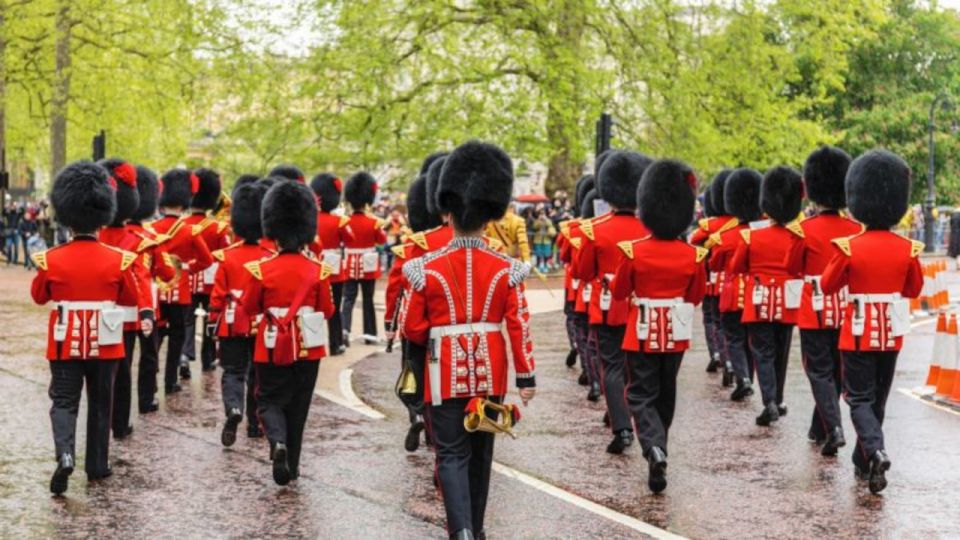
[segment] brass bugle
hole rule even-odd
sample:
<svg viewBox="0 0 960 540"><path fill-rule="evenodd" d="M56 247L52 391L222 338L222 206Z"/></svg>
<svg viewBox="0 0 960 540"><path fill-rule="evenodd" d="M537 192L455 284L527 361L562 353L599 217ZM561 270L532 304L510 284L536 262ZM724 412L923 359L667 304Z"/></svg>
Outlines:
<svg viewBox="0 0 960 540"><path fill-rule="evenodd" d="M496 434L504 433L516 439L516 435L512 430L519 419L515 406L511 405L502 405L484 398L474 398L471 402L471 408L464 419L464 427L469 432L483 431ZM499 414L499 420L493 420L488 414L488 410ZM472 406L475 401L477 406Z"/></svg>

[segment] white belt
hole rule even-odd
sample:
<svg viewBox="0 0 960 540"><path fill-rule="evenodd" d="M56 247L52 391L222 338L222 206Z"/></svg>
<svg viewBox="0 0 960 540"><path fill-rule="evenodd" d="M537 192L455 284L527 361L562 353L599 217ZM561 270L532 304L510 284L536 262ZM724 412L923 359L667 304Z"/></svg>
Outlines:
<svg viewBox="0 0 960 540"><path fill-rule="evenodd" d="M472 323L451 325L436 327L432 327L429 334L431 339L439 339L444 337L475 334L484 334L488 333L499 332L501 328L501 323L480 322Z"/></svg>
<svg viewBox="0 0 960 540"><path fill-rule="evenodd" d="M267 310L276 317L285 317L289 310L289 308L273 307ZM309 306L303 306L298 309L297 315L302 315L314 312L314 308Z"/></svg>
<svg viewBox="0 0 960 540"><path fill-rule="evenodd" d="M898 293L890 293L886 294L851 294L849 297L851 302L855 302L858 301L865 304L869 303L871 304L876 303L891 304L902 299L901 295Z"/></svg>
<svg viewBox="0 0 960 540"><path fill-rule="evenodd" d="M116 304L110 301L61 301L57 303L57 307L61 307L67 311L91 311L115 308Z"/></svg>
<svg viewBox="0 0 960 540"><path fill-rule="evenodd" d="M340 254L341 249L339 248L328 248L330 249L325 249L321 250L322 255L323 254L329 254L327 253L334 254Z"/></svg>
<svg viewBox="0 0 960 540"><path fill-rule="evenodd" d="M128 322L134 323L138 321L139 315L137 306L119 306L119 308L123 310L124 314L123 321Z"/></svg>
<svg viewBox="0 0 960 540"><path fill-rule="evenodd" d="M643 306L650 308L671 308L684 301L680 298L664 299L640 298L633 298L632 301L633 305L638 307Z"/></svg>
<svg viewBox="0 0 960 540"><path fill-rule="evenodd" d="M345 248L344 253L348 255L360 255L376 251L377 248L371 247L369 248Z"/></svg>

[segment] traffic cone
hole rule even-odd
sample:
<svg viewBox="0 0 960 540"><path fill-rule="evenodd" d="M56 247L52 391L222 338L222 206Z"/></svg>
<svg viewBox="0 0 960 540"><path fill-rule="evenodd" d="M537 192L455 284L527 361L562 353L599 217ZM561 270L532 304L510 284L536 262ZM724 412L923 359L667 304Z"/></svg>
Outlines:
<svg viewBox="0 0 960 540"><path fill-rule="evenodd" d="M941 367L936 386L936 394L945 397L952 394L954 385L956 381L958 369L959 368L957 354L957 325L956 314L951 314L948 322L947 331L947 345L945 348L945 362Z"/></svg>
<svg viewBox="0 0 960 540"><path fill-rule="evenodd" d="M960 405L960 377L956 376L955 375L955 379L952 392L948 397L950 400L956 402Z"/></svg>
<svg viewBox="0 0 960 540"><path fill-rule="evenodd" d="M936 386L940 375L941 367L943 364L943 356L947 327L947 323L946 314L942 312L938 314L937 321L933 353L929 368L927 380L925 384L932 387Z"/></svg>
<svg viewBox="0 0 960 540"><path fill-rule="evenodd" d="M923 284L921 292L921 298L924 309L929 312L935 310L932 299L933 283L933 279L931 273L931 268L929 264L922 265Z"/></svg>
<svg viewBox="0 0 960 540"><path fill-rule="evenodd" d="M935 281L938 307L943 307L947 305L946 298L945 273L946 266L944 261L937 261L936 266Z"/></svg>

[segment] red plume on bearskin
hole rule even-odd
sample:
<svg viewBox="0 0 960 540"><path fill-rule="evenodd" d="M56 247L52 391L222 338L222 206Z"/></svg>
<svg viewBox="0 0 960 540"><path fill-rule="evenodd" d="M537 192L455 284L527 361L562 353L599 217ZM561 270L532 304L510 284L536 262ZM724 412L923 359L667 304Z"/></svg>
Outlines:
<svg viewBox="0 0 960 540"><path fill-rule="evenodd" d="M124 224L137 210L140 204L140 196L137 186L135 169L130 163L118 158L103 159L98 163L109 173L108 183L115 193L117 207L111 225L116 227Z"/></svg>

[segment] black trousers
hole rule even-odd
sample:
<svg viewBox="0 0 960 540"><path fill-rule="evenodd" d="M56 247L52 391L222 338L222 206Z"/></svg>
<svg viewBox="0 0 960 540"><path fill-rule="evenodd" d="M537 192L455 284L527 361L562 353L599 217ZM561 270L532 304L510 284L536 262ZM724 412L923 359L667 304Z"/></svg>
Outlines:
<svg viewBox="0 0 960 540"><path fill-rule="evenodd" d="M343 282L331 283L332 297L334 308L334 313L327 322L328 326L328 338L329 342L328 350L335 351L343 345L343 325L340 308L344 289Z"/></svg>
<svg viewBox="0 0 960 540"><path fill-rule="evenodd" d="M138 332L137 337L140 347L140 355L137 378L138 404L141 411L152 404L157 392L158 354L159 332L156 328L149 336L144 336ZM133 342L131 342L126 349L132 360Z"/></svg>
<svg viewBox="0 0 960 540"><path fill-rule="evenodd" d="M624 394L625 388L625 368L626 360L622 345L626 326L592 325L597 334L602 377L602 386L611 423L611 428L614 433L627 429L632 429L630 414Z"/></svg>
<svg viewBox="0 0 960 540"><path fill-rule="evenodd" d="M830 430L841 425L841 416L839 406L839 399L842 381L842 357L838 349L839 333L838 329L808 330L800 329L800 336L803 364L810 384L815 404L810 433L819 438L824 438Z"/></svg>
<svg viewBox="0 0 960 540"><path fill-rule="evenodd" d="M629 351L625 353L627 358L627 377L626 400L634 420L637 435L645 457L652 447L657 447L667 452L668 433L673 420L676 402L677 378L684 352L658 354Z"/></svg>
<svg viewBox="0 0 960 540"><path fill-rule="evenodd" d="M575 334L575 341L581 368L587 375L588 379L591 384L595 381L599 382L600 378L599 371L595 357L597 356L595 343L589 339L591 329L586 314L574 312L571 317Z"/></svg>
<svg viewBox="0 0 960 540"><path fill-rule="evenodd" d="M299 361L287 366L280 366L264 363L256 363L255 367L259 392L256 397L258 414L271 447L277 443L284 443L288 449L288 464L292 470L298 470L305 423L308 415L318 374L319 361Z"/></svg>
<svg viewBox="0 0 960 540"><path fill-rule="evenodd" d="M702 303L703 322L707 346L711 361L724 361L721 321L719 309L719 297L715 296L705 296Z"/></svg>
<svg viewBox="0 0 960 540"><path fill-rule="evenodd" d="M187 312L192 318L192 311L189 305L161 303L159 308L163 319L167 321L167 326L159 335L158 350L164 337L168 339L166 354L164 376L165 386L170 387L178 382L178 373L179 361L186 337Z"/></svg>
<svg viewBox="0 0 960 540"><path fill-rule="evenodd" d="M201 307L205 313L209 310L210 294L194 293L192 299L192 305L190 310L186 315L186 337L182 351L182 355L193 361L196 357L196 317L195 312ZM202 368L208 368L214 365L216 358L216 344L213 337L208 333L208 315L203 315L201 323L201 348L200 355Z"/></svg>
<svg viewBox="0 0 960 540"><path fill-rule="evenodd" d="M109 471L108 459L113 385L119 359L109 360L68 360L50 361L51 379L48 393L52 403L50 415L57 458L65 452L76 456L75 445L77 419L82 391L86 384L87 404L87 427L85 461L85 470L88 475L99 478Z"/></svg>
<svg viewBox="0 0 960 540"><path fill-rule="evenodd" d="M748 344L746 327L741 321L742 311L721 313L721 322L727 358L731 363L738 379L744 379L753 380L756 367L754 359Z"/></svg>
<svg viewBox="0 0 960 540"><path fill-rule="evenodd" d="M413 373L417 385L418 391L421 396L425 386L424 375L426 367L426 360L427 352L426 347L403 339L402 345L405 351L405 355ZM415 422L418 415L423 415L424 411L424 403L421 398L416 404L411 405L404 403L408 410L408 415L411 423Z"/></svg>
<svg viewBox="0 0 960 540"><path fill-rule="evenodd" d="M576 324L574 306L574 302L569 301L565 301L564 305L565 327L568 339L569 346L571 350L577 350L576 337Z"/></svg>
<svg viewBox="0 0 960 540"><path fill-rule="evenodd" d="M793 331L793 325L774 322L759 322L746 325L749 339L750 350L755 361L762 399L765 405L770 403L779 404L783 403L784 386L789 357Z"/></svg>
<svg viewBox="0 0 960 540"><path fill-rule="evenodd" d="M465 410L469 397L444 400L441 405L430 405L427 409L429 424L434 435L437 473L447 518L447 528L450 534L465 529L478 533L483 530L493 456L495 434L479 431L470 434L464 427ZM491 398L499 403L503 398Z"/></svg>
<svg viewBox="0 0 960 540"><path fill-rule="evenodd" d="M255 343L255 337L226 337L220 339L221 364L223 372L221 380L222 398L225 414L235 407L242 412L246 409L248 422L252 425L257 425L255 389L254 377L250 375Z"/></svg>
<svg viewBox="0 0 960 540"><path fill-rule="evenodd" d="M354 307L358 294L358 288L362 293L363 335L373 337L377 336L376 316L373 299L376 280L349 280L344 283L341 316L344 330L350 335L352 328L352 316Z"/></svg>
<svg viewBox="0 0 960 540"><path fill-rule="evenodd" d="M863 469L867 467L870 457L877 451L885 448L882 427L885 414L885 406L892 384L899 352L865 352L843 351L843 377L844 397L850 408L851 418L857 434L857 443L852 456L854 464Z"/></svg>
<svg viewBox="0 0 960 540"><path fill-rule="evenodd" d="M131 414L132 388L132 365L133 351L139 331L124 331L123 336L125 351L125 356L118 364L113 386L112 405L112 419L111 424L113 433L125 433L128 426Z"/></svg>

